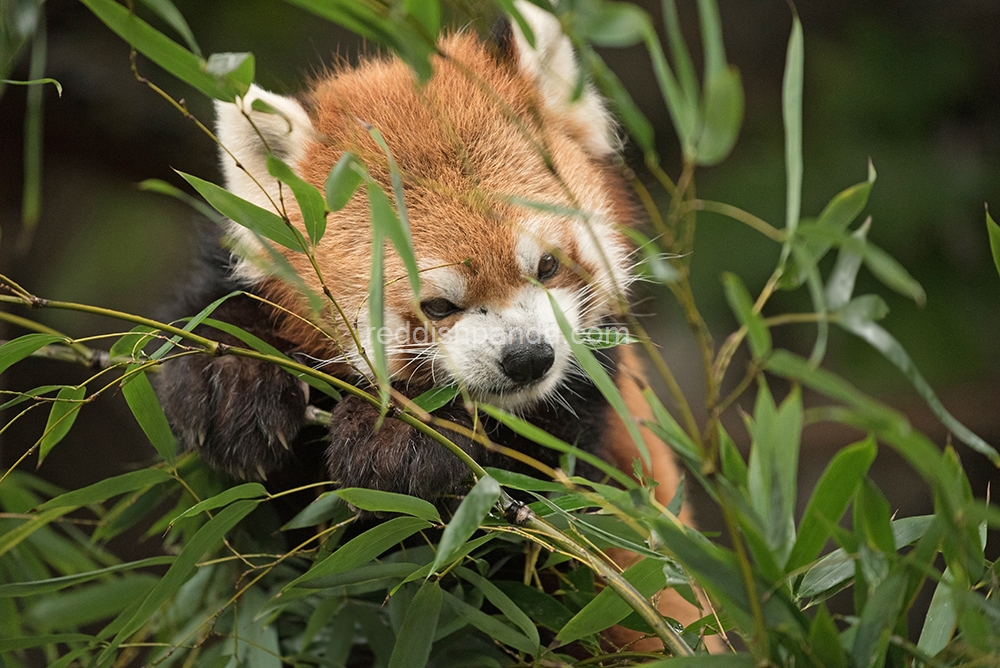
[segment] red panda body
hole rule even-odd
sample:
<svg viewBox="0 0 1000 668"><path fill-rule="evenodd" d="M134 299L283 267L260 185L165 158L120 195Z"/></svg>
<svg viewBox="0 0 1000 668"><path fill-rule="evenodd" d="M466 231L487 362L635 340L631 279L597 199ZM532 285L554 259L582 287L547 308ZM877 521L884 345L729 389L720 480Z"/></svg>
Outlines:
<svg viewBox="0 0 1000 668"><path fill-rule="evenodd" d="M554 18L529 4L519 4L536 34L534 47L514 28L493 48L467 32L441 39L431 79L421 86L399 59L376 59L320 77L300 102L253 88L240 103L217 107L227 188L271 211L281 201L291 222L304 231L302 217L289 191L268 174L265 159L270 151L319 189L344 152L352 151L383 190L392 193L388 160L368 129L378 128L403 178L406 209L422 290L415 301L402 258L388 247L385 258L385 321L387 358L393 387L411 397L433 386L459 383L473 398L513 411L540 427L631 472L638 451L623 422L575 362L549 302L550 294L575 330L621 322L629 284L629 247L617 226L635 224L638 215L615 164L619 147L614 127L598 95L588 87L574 100L578 72L571 48ZM307 395L294 377L250 359L185 357L167 364L159 392L176 435L213 466L237 477L264 477L322 456L328 478L340 484L409 493L433 500L465 490L469 474L459 459L410 426L389 418L377 431L378 410L352 396L333 406L330 430L319 439L303 437ZM328 215L326 232L314 251L319 273L304 254L282 251L309 291L332 294L349 323L324 310L320 329L301 290L262 271L260 241L234 223L229 229L237 254L215 260L215 278L188 302L196 309L238 287L280 305L277 311L247 296L228 299L212 317L235 323L283 351L354 382L369 374L349 329L355 329L365 349L377 333L369 326L367 301L371 264L371 226L368 200L362 187L342 210ZM648 417L641 368L629 347L595 351L637 418ZM646 433L658 499L668 503L677 488L677 468L666 445ZM559 456L480 416L489 439L556 467ZM445 433L482 464L516 469L516 463L456 433ZM661 605L670 616L690 622L698 612L668 592ZM459 400L435 414L468 427L473 421ZM262 100L279 113L252 110L254 99Z"/></svg>

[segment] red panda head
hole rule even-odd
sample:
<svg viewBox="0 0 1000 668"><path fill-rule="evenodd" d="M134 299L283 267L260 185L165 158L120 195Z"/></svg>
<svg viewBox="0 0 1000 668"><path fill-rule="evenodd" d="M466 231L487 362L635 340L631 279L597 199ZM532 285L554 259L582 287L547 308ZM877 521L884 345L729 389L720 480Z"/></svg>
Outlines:
<svg viewBox="0 0 1000 668"><path fill-rule="evenodd" d="M587 85L575 100L579 72L572 48L555 17L524 1L517 4L534 33L534 48L516 27L507 43L493 50L466 32L441 39L431 80L421 85L399 59L373 59L355 68L338 70L316 81L302 103L254 87L238 104L218 104L218 131L227 186L233 193L271 210L281 198L293 223L301 227L301 216L286 188L283 193L264 165L268 148L319 189L344 151L354 152L386 191L392 193L387 158L366 129L370 125L380 130L403 176L406 207L422 288L415 301L400 257L387 249L384 332L370 331L367 309L371 240L368 203L362 188L343 210L329 215L326 232L315 255L323 280L364 343L382 335L393 380L439 385L459 382L476 398L514 410L557 397L560 385L575 371L572 353L557 323L548 295L552 295L574 330L597 326L622 315L622 295L629 282L628 247L617 226L630 224L635 216L624 186L612 165L619 147L615 127L599 95ZM310 355L333 364L336 372L365 368L342 320L323 315L330 337L292 317L285 320L282 332ZM235 269L238 276L259 286L285 307L307 315L300 291L262 272L257 239L234 223L230 229L242 256ZM322 295L322 283L303 255L284 253L309 289ZM261 113L250 106L259 98L280 113Z"/></svg>

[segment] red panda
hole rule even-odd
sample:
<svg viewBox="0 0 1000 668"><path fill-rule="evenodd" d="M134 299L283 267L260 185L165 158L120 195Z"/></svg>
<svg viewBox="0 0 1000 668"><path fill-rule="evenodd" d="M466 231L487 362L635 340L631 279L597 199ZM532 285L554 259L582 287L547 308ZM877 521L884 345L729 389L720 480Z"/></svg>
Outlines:
<svg viewBox="0 0 1000 668"><path fill-rule="evenodd" d="M282 200L293 223L302 228L302 215L265 166L269 151L291 165L304 180L320 188L343 152L353 151L387 192L392 192L387 158L366 127L379 129L402 175L411 236L422 282L418 314L400 256L386 252L385 319L391 383L410 397L430 387L458 383L475 399L513 411L544 429L631 472L638 452L622 421L576 364L547 297L551 294L575 330L620 322L625 306L621 296L630 286L630 248L617 226L635 224L640 217L616 163L620 148L616 127L601 97L588 84L574 100L579 71L572 48L553 15L522 1L518 8L533 29L534 46L509 22L492 48L469 32L442 37L430 80L418 85L407 65L395 58L375 58L319 78L301 100L282 97L255 87L237 104L217 103L223 170L228 190L267 209ZM332 410L332 425L319 441L302 438L307 395L291 374L247 358L186 356L166 364L159 394L176 435L213 466L239 478L267 477L322 452L328 477L339 484L408 493L432 500L464 490L469 473L456 457L408 425L390 418L376 430L378 410L354 397L343 398ZM311 312L301 290L262 271L260 241L247 230L232 222L227 230L237 252L215 250L214 276L188 298L196 310L237 287L264 297L287 311L278 312L246 296L229 299L213 314L339 377L355 380L364 364L342 320L324 315L326 328L339 334L340 347L307 322ZM315 255L324 286L303 254L285 253L308 290L322 294L325 286L355 323L363 344L374 335L366 320L371 243L368 203L362 188L339 212L331 213ZM628 345L596 352L636 417L648 417L642 370ZM678 471L668 447L645 432L658 499L667 504L678 487ZM558 456L486 418L480 418L491 439L556 467ZM456 434L448 434L482 464L511 468L515 463ZM668 591L660 603L668 615L687 623L699 614ZM435 413L469 426L471 419L459 400ZM257 99L279 113L254 110Z"/></svg>

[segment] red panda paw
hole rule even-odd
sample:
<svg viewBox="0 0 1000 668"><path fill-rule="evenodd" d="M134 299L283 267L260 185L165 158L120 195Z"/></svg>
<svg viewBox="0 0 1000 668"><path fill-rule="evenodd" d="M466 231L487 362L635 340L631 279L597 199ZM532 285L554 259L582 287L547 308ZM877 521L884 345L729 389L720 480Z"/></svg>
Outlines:
<svg viewBox="0 0 1000 668"><path fill-rule="evenodd" d="M307 399L298 380L277 366L265 362L232 356L216 357L189 356L174 360L165 365L158 381L158 392L165 412L175 434L186 449L198 450L203 460L213 468L240 479L263 480L293 460L291 445L303 424Z"/></svg>
<svg viewBox="0 0 1000 668"><path fill-rule="evenodd" d="M457 457L442 446L414 428L396 419L387 418L376 431L379 411L365 400L351 396L342 400L333 411L329 443L326 458L330 479L342 487L358 487L407 494L433 501L462 492L470 472ZM449 437L467 452L473 444L455 434L447 433ZM449 419L461 418L448 414Z"/></svg>

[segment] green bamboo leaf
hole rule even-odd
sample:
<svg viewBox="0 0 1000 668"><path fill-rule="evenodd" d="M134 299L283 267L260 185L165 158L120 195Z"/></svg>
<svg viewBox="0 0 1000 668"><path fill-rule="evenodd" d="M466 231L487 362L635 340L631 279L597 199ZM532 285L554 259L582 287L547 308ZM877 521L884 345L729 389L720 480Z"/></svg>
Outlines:
<svg viewBox="0 0 1000 668"><path fill-rule="evenodd" d="M574 340L573 331L558 302L552 294L548 292L546 294L558 325L580 366L619 416L646 466L650 466L650 456L648 447L639 430L637 422L630 412L620 392L608 372L597 359L592 351L578 341Z"/></svg>
<svg viewBox="0 0 1000 668"><path fill-rule="evenodd" d="M24 597L50 593L61 590L67 587L87 582L116 573L169 564L175 560L175 556L157 556L86 572L34 581L9 583L0 585L0 598Z"/></svg>
<svg viewBox="0 0 1000 668"><path fill-rule="evenodd" d="M350 152L344 152L331 170L325 182L325 194L327 205L331 211L339 211L344 208L358 188L363 178L361 172L363 168L354 154Z"/></svg>
<svg viewBox="0 0 1000 668"><path fill-rule="evenodd" d="M102 663L111 658L122 643L145 625L156 612L169 598L173 596L188 579L204 555L221 544L224 537L236 524L256 508L259 502L251 500L243 500L226 507L197 531L186 543L169 569L134 611L127 609L108 628L115 628L121 623L121 627L99 657L98 662Z"/></svg>
<svg viewBox="0 0 1000 668"><path fill-rule="evenodd" d="M368 290L369 331L363 339L372 349L369 356L377 382L383 411L387 410L389 398L389 377L387 356L384 340L381 334L384 327L385 310L384 241L387 229L399 223L386 195L377 183L369 179L367 187L372 227L371 267Z"/></svg>
<svg viewBox="0 0 1000 668"><path fill-rule="evenodd" d="M45 77L29 80L22 80L0 79L0 83L11 85L32 86L51 84L56 88L58 97L61 97L63 90L62 86L58 80L52 78Z"/></svg>
<svg viewBox="0 0 1000 668"><path fill-rule="evenodd" d="M129 407L140 426L161 457L171 466L175 464L177 448L176 440L170 428L166 417L145 372L141 371L133 374L130 380L122 386L122 393Z"/></svg>
<svg viewBox="0 0 1000 668"><path fill-rule="evenodd" d="M711 166L720 163L730 154L738 138L744 114L744 95L739 71L733 65L722 69L707 80L705 89L704 114L694 156L698 165Z"/></svg>
<svg viewBox="0 0 1000 668"><path fill-rule="evenodd" d="M801 207L802 165L802 101L804 58L803 33L800 21L793 9L793 24L787 51L782 93L782 107L785 132L785 155L787 182L786 195L786 228L789 240L794 237L799 221ZM787 243L782 257L788 257Z"/></svg>
<svg viewBox="0 0 1000 668"><path fill-rule="evenodd" d="M407 495L363 488L346 488L338 490L334 493L351 505L363 510L375 512L400 513L417 517L432 522L441 522L440 516L434 505L425 500Z"/></svg>
<svg viewBox="0 0 1000 668"><path fill-rule="evenodd" d="M926 293L918 281L910 275L902 265L882 249L870 243L865 243L863 258L865 265L872 274L887 287L913 300L917 305L922 306L926 304Z"/></svg>
<svg viewBox="0 0 1000 668"><path fill-rule="evenodd" d="M217 299L204 308L197 314L193 317L189 318L182 328L185 332L191 332L207 318L222 304L229 299L246 293L241 290L236 290ZM162 345L150 356L150 360L158 360L163 358L175 345L181 341L183 337L180 334L172 337Z"/></svg>
<svg viewBox="0 0 1000 668"><path fill-rule="evenodd" d="M571 454L581 460L597 468L627 489L637 488L637 482L617 468L609 464L599 457L570 445L553 436L544 430L510 413L485 404L479 404L478 409L508 427L516 433L540 445L562 453Z"/></svg>
<svg viewBox="0 0 1000 668"><path fill-rule="evenodd" d="M874 438L870 437L862 441L845 447L836 454L823 473L816 485L803 514L794 546L785 565L785 572L794 571L816 558L831 533L831 528L837 525L847 508L859 483L863 479L875 458L877 447Z"/></svg>
<svg viewBox="0 0 1000 668"><path fill-rule="evenodd" d="M555 641L564 645L584 637L601 632L628 617L633 611L629 604L624 600L610 587L606 587L574 616L558 633ZM622 574L646 599L664 588L666 581L663 561L651 558L647 558L639 561L628 568Z"/></svg>
<svg viewBox="0 0 1000 668"><path fill-rule="evenodd" d="M405 5L408 13L414 17L423 27L430 38L435 39L440 31L441 25L441 11L440 0L405 0Z"/></svg>
<svg viewBox="0 0 1000 668"><path fill-rule="evenodd" d="M865 478L856 492L854 502L854 520L855 534L863 538L868 547L890 557L895 557L896 551L894 536L891 523L892 510L884 495L875 487L871 481Z"/></svg>
<svg viewBox="0 0 1000 668"><path fill-rule="evenodd" d="M775 404L766 384L762 380L758 392L753 421L749 428L753 438L748 465L748 488L751 504L762 520L767 544L779 563L786 561L795 541L794 512L797 498L796 494L799 450L803 420L803 414L800 391L794 387L779 409Z"/></svg>
<svg viewBox="0 0 1000 668"><path fill-rule="evenodd" d="M739 489L745 491L748 483L748 472L746 462L736 446L733 440L720 423L718 427L720 436L720 458L723 475Z"/></svg>
<svg viewBox="0 0 1000 668"><path fill-rule="evenodd" d="M516 625L524 634L530 640L537 646L540 642L537 628L531 620L508 596L489 580L474 571L464 567L458 567L454 571L458 576L467 581L483 593L484 597L498 609L508 620Z"/></svg>
<svg viewBox="0 0 1000 668"><path fill-rule="evenodd" d="M614 327L593 327L574 331L573 336L587 348L593 350L598 350L636 343L640 341L622 328Z"/></svg>
<svg viewBox="0 0 1000 668"><path fill-rule="evenodd" d="M392 580L395 585L401 580L409 579L420 567L416 563L400 562L386 562L369 564L304 582L299 585L302 589L330 589L355 585L361 585Z"/></svg>
<svg viewBox="0 0 1000 668"><path fill-rule="evenodd" d="M431 413L448 404L459 394L460 389L458 385L450 385L442 387L436 387L423 393L412 400L414 404L426 412Z"/></svg>
<svg viewBox="0 0 1000 668"><path fill-rule="evenodd" d="M988 236L992 254L998 273L1000 273L1000 226L992 219L987 206L986 211L986 220Z"/></svg>
<svg viewBox="0 0 1000 668"><path fill-rule="evenodd" d="M35 514L29 519L11 529L6 529L5 533L0 534L0 556L11 550L39 530L43 528L53 521L72 511L75 508L51 508Z"/></svg>
<svg viewBox="0 0 1000 668"><path fill-rule="evenodd" d="M219 213L200 200L177 188L171 184L159 179L147 179L137 183L140 190L158 193L172 197L186 204L207 219L216 221L221 220Z"/></svg>
<svg viewBox="0 0 1000 668"><path fill-rule="evenodd" d="M847 657L842 645L839 632L835 623L824 605L821 605L813 620L810 630L808 641L808 646L822 668L849 668Z"/></svg>
<svg viewBox="0 0 1000 668"><path fill-rule="evenodd" d="M445 528L438 545L438 550L431 569L435 572L444 565L450 563L458 551L480 526L500 497L500 485L493 477L485 476L479 480L462 501L451 520Z"/></svg>
<svg viewBox="0 0 1000 668"><path fill-rule="evenodd" d="M833 312L848 304L853 294L856 277L862 263L863 256L843 246L839 252L833 269L827 280L825 294L828 308ZM871 217L868 217L865 221L851 236L863 243L871 224Z"/></svg>
<svg viewBox="0 0 1000 668"><path fill-rule="evenodd" d="M73 387L67 386L60 389L51 407L39 448L39 465L54 446L62 440L68 433L80 412L86 392L86 386Z"/></svg>
<svg viewBox="0 0 1000 668"><path fill-rule="evenodd" d="M580 36L596 46L603 47L623 48L634 45L642 41L650 23L650 19L647 13L637 6L619 2L607 2L596 5L583 5L577 12L577 21L576 28L580 31Z"/></svg>
<svg viewBox="0 0 1000 668"><path fill-rule="evenodd" d="M710 79L716 76L726 68L726 60L719 9L716 0L698 0L698 7L704 55L706 88Z"/></svg>
<svg viewBox="0 0 1000 668"><path fill-rule="evenodd" d="M438 581L426 580L416 594L408 607L396 640L389 663L389 668L414 668L426 665L430 654L442 604L443 594Z"/></svg>
<svg viewBox="0 0 1000 668"><path fill-rule="evenodd" d="M346 521L354 516L342 499L333 492L325 492L307 506L281 528L284 530L298 529L313 526L325 522L336 524Z"/></svg>
<svg viewBox="0 0 1000 668"><path fill-rule="evenodd" d="M238 53L227 52L211 54L205 64L204 69L218 80L224 80L233 85L236 91L237 97L244 97L249 91L255 77L255 61L252 53L242 52Z"/></svg>
<svg viewBox="0 0 1000 668"><path fill-rule="evenodd" d="M68 343L68 339L60 335L39 333L31 333L16 338L0 345L0 374L14 364L28 357L44 346L56 343Z"/></svg>
<svg viewBox="0 0 1000 668"><path fill-rule="evenodd" d="M201 51L185 19L170 0L140 0L144 4L180 35L187 45L188 49L196 55L201 57Z"/></svg>
<svg viewBox="0 0 1000 668"><path fill-rule="evenodd" d="M170 526L185 517L192 516L202 512L209 511L228 505L238 500L251 499L258 499L268 496L268 492L260 483L252 482L238 485L228 489L214 496L205 499L187 509L170 520Z"/></svg>
<svg viewBox="0 0 1000 668"><path fill-rule="evenodd" d="M111 0L81 0L108 27L140 52L169 73L201 91L207 96L232 103L240 93L240 81L245 79L245 71L231 71L215 77L208 69L208 63L167 37L133 14L126 7Z"/></svg>
<svg viewBox="0 0 1000 668"><path fill-rule="evenodd" d="M935 656L945 648L951 640L957 625L958 615L957 598L953 590L954 586L954 577L950 568L946 568L935 590L928 608L917 644L918 648L930 656Z"/></svg>
<svg viewBox="0 0 1000 668"><path fill-rule="evenodd" d="M689 104L697 104L700 96L698 83L692 60L681 30L675 0L662 0L662 11L666 28L668 42L683 98ZM692 113L697 117L698 111L695 107Z"/></svg>
<svg viewBox="0 0 1000 668"><path fill-rule="evenodd" d="M157 468L149 468L120 475L102 480L89 486L60 495L38 506L38 510L45 510L57 508L75 508L105 501L111 497L135 491L151 485L162 483L174 479L167 471Z"/></svg>
<svg viewBox="0 0 1000 668"><path fill-rule="evenodd" d="M270 153L267 157L267 164L268 172L283 183L289 186L298 204L309 239L314 245L318 243L325 233L326 225L326 205L322 195L316 188L302 179L285 163Z"/></svg>
<svg viewBox="0 0 1000 668"><path fill-rule="evenodd" d="M810 598L831 591L853 577L855 573L855 561L843 548L839 548L820 559L805 575L797 593L798 598ZM895 549L898 550L915 542L928 532L935 520L935 515L926 515L899 519L892 522L892 531Z"/></svg>
<svg viewBox="0 0 1000 668"><path fill-rule="evenodd" d="M50 393L54 391L58 391L71 386L57 385L47 385L34 388L23 393L10 400L0 404L0 411L13 407L30 400Z"/></svg>
<svg viewBox="0 0 1000 668"><path fill-rule="evenodd" d="M880 296L874 294L857 296L835 313L838 322L857 326L871 321L883 319L889 312L888 306Z"/></svg>
<svg viewBox="0 0 1000 668"><path fill-rule="evenodd" d="M692 440L652 390L647 387L642 390L642 395L651 409L655 424L650 423L646 424L655 434L683 458L687 465L700 466L701 456L698 445Z"/></svg>
<svg viewBox="0 0 1000 668"><path fill-rule="evenodd" d="M851 653L856 668L870 668L883 665L892 632L897 623L903 604L907 581L905 573L897 572L892 574L878 586L863 610L855 632L855 639Z"/></svg>
<svg viewBox="0 0 1000 668"><path fill-rule="evenodd" d="M507 580L498 580L495 585L507 595L518 608L524 612L537 624L556 632L563 627L573 617L573 613L554 597L533 587L526 585L519 581Z"/></svg>
<svg viewBox="0 0 1000 668"><path fill-rule="evenodd" d="M343 572L362 565L373 559L410 536L431 526L427 521L412 517L400 517L389 520L370 529L349 541L332 554L315 563L308 571L284 587L286 592L304 582L325 576Z"/></svg>
<svg viewBox="0 0 1000 668"><path fill-rule="evenodd" d="M736 317L740 324L747 327L747 337L754 359L760 359L769 355L772 345L771 336L761 314L753 311L753 301L742 281L738 276L729 272L724 272L722 278L727 300Z"/></svg>
<svg viewBox="0 0 1000 668"><path fill-rule="evenodd" d="M1000 466L1000 453L960 422L945 408L906 352L896 339L879 325L869 320L847 320L841 319L837 321L840 326L866 341L896 366L911 383L933 412L954 436L973 449L989 458L995 465Z"/></svg>
<svg viewBox="0 0 1000 668"><path fill-rule="evenodd" d="M129 606L137 599L146 596L157 582L157 577L148 574L137 573L92 584L51 597L46 597L33 601L28 610L26 616L29 621L45 629L55 629L76 628L103 620L116 615Z"/></svg>
<svg viewBox="0 0 1000 668"><path fill-rule="evenodd" d="M212 183L180 171L176 172L201 194L211 206L228 218L252 231L256 234L297 252L304 252L306 242L300 232L276 214L249 202Z"/></svg>
<svg viewBox="0 0 1000 668"><path fill-rule="evenodd" d="M415 300L419 298L421 281L419 270L414 251L411 235L407 209L405 201L401 174L389 148L379 130L372 126L366 126L370 134L386 155L388 163L396 207L396 214L391 216L382 216L378 223L384 225L383 233L390 241L403 262Z"/></svg>
<svg viewBox="0 0 1000 668"><path fill-rule="evenodd" d="M508 626L501 621L468 604L449 592L444 591L444 601L453 612L469 624L478 629L494 640L514 648L531 656L537 655L539 649L538 645L522 634Z"/></svg>
<svg viewBox="0 0 1000 668"><path fill-rule="evenodd" d="M485 467L486 471L499 482L501 486L526 491L553 492L560 492L564 491L568 488L561 483L543 480L527 475L503 470L491 467Z"/></svg>

